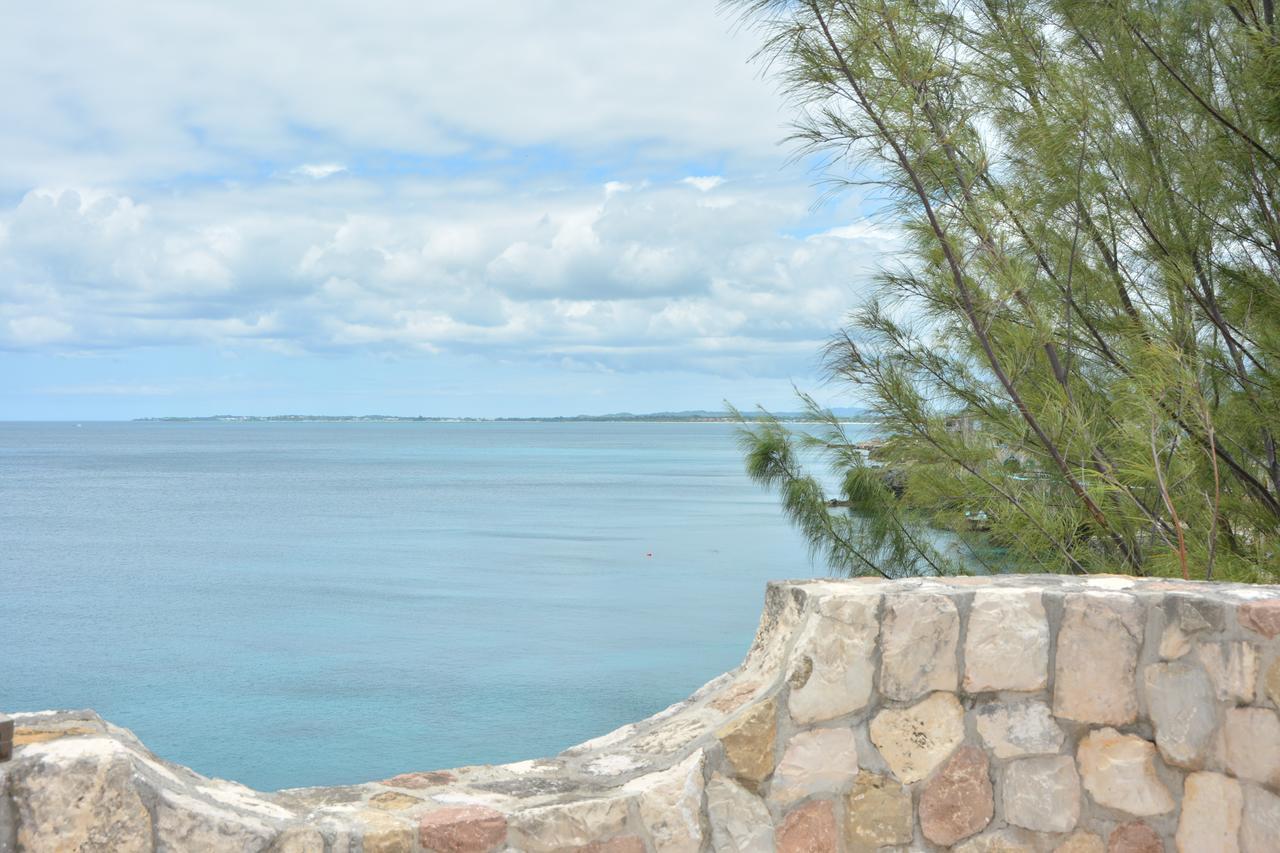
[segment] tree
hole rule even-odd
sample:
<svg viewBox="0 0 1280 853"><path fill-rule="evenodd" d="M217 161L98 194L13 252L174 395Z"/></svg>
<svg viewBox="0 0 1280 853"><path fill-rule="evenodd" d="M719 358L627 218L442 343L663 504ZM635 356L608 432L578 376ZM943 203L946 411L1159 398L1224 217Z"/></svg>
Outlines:
<svg viewBox="0 0 1280 853"><path fill-rule="evenodd" d="M880 273L875 296L858 308L824 353L829 376L871 403L887 439L883 458L902 483L896 490L851 450L836 421L806 399L827 428L815 439L767 422L741 430L751 476L782 491L784 507L820 553L841 571L891 575L959 571L956 560L931 545L927 527L967 513L985 518L991 541L1008 547L1023 569L1274 580L1280 577L1280 398L1280 27L1272 0L732 0L728 4L766 36L761 58L795 106L797 154L820 157L834 187L873 185L910 248ZM852 517L830 512L818 484L802 466L803 444L837 469Z"/></svg>

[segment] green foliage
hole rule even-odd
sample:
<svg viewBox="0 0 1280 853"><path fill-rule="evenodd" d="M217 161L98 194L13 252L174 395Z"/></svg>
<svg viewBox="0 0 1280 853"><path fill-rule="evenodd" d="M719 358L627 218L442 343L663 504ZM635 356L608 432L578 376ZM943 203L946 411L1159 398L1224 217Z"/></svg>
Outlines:
<svg viewBox="0 0 1280 853"><path fill-rule="evenodd" d="M872 405L889 440L882 454L898 489L862 460L829 416L816 442L767 421L741 432L749 473L781 493L785 510L834 569L853 574L949 573L963 568L932 546L927 528L981 517L990 540L1017 555L1019 569L1280 580L1280 378L1280 23L1269 0L732 0L727 3L767 36L762 56L795 105L797 151L826 156L834 190L856 183L878 185L909 246L825 352L828 372ZM833 512L799 460L806 448L834 466L850 513Z"/></svg>

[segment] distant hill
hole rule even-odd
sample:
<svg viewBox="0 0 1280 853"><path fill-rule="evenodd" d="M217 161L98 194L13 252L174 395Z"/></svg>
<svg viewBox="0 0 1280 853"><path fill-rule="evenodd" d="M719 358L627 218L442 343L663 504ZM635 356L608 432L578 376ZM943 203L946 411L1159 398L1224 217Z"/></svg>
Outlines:
<svg viewBox="0 0 1280 853"><path fill-rule="evenodd" d="M267 416L245 415L220 415L197 417L164 417L135 419L139 422L344 422L434 422L438 423L479 422L667 422L691 423L704 422L733 422L733 418L722 411L702 410L683 411L640 414L625 412L596 415L576 415L570 416L485 418L426 416L411 417L384 415L275 415ZM831 410L839 419L853 421L873 420L874 416L868 410L844 407ZM807 413L797 412L772 413L779 421L800 422L811 420ZM744 412L744 416L751 420L758 420L761 416L753 412Z"/></svg>

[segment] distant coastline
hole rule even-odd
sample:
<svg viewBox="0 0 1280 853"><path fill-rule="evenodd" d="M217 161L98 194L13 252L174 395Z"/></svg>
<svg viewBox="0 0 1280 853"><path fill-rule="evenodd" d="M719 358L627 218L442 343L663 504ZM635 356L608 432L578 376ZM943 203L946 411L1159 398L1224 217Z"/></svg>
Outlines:
<svg viewBox="0 0 1280 853"><path fill-rule="evenodd" d="M191 417L155 417L134 419L138 422L185 423L253 423L268 422L347 423L383 422L394 423L510 423L515 422L548 423L597 422L617 423L636 422L678 423L734 423L737 419L723 412L694 410L688 411L636 414L627 412L598 415L481 418L471 417L364 415L353 416L337 415L222 415ZM855 423L873 423L876 417L866 410L836 408L831 411L841 421ZM814 419L808 413L784 412L771 415L778 420L790 423L810 422ZM757 421L765 417L757 413L743 413L746 420Z"/></svg>

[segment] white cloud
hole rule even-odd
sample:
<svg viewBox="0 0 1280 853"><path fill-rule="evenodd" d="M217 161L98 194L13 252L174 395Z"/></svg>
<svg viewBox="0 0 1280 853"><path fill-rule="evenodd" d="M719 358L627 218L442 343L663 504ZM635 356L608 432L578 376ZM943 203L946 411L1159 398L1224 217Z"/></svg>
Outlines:
<svg viewBox="0 0 1280 853"><path fill-rule="evenodd" d="M50 0L7 8L0 34L0 112L0 185L19 189L66 182L118 185L136 180L167 180L176 175L248 175L260 162L279 164L347 162L345 152L388 152L422 156L466 154L480 140L499 150L546 145L594 157L619 145L677 159L729 153L771 156L785 121L772 88L746 61L756 46L712 0L652 0L630 4L577 0L373 0L359 4L322 0L307 4L305 14L287 0L173 0L162 5L82 3L77 0Z"/></svg>
<svg viewBox="0 0 1280 853"><path fill-rule="evenodd" d="M703 192L709 191L724 183L724 178L720 176L690 176L683 179L682 183L687 184Z"/></svg>
<svg viewBox="0 0 1280 853"><path fill-rule="evenodd" d="M609 4L588 0L374 0L361 4L316 0L303 14L284 0L174 1L155 6L50 0L7 12L0 34L0 254L0 349L82 353L173 344L300 353L339 350L481 353L495 361L539 361L593 371L671 369L779 375L812 360L816 345L838 325L876 257L897 247L893 233L861 224L818 231L808 175L778 171L784 116L774 88L746 62L757 45L709 0Z"/></svg>
<svg viewBox="0 0 1280 853"><path fill-rule="evenodd" d="M320 163L318 164L303 164L292 170L292 173L313 179L320 180L347 171L346 167L338 163Z"/></svg>
<svg viewBox="0 0 1280 853"><path fill-rule="evenodd" d="M373 348L587 362L608 369L679 367L724 372L753 370L785 375L835 328L891 236L878 229L789 237L780 233L804 217L804 194L780 185L734 190L715 205L682 182L644 185L602 198L586 187L579 194L553 190L517 198L498 192L483 195L461 182L453 199L447 186L406 185L390 204L384 187L353 180L332 191L313 185L281 183L250 192L217 190L139 204L128 197L83 190L36 190L0 217L9 238L0 247L0 346L16 349L90 350L173 343L263 347L292 352Z"/></svg>

